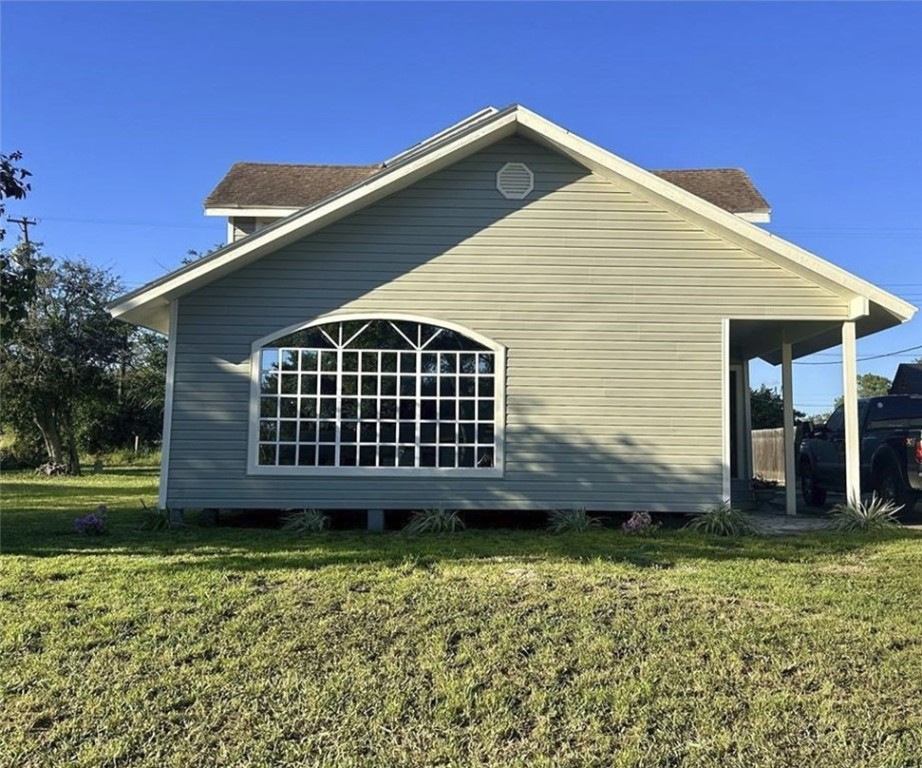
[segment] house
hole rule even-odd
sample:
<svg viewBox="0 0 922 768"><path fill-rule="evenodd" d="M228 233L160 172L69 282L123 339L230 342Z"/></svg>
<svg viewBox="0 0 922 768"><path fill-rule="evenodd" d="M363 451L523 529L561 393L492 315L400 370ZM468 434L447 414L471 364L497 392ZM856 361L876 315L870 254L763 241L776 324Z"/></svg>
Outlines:
<svg viewBox="0 0 922 768"><path fill-rule="evenodd" d="M889 394L922 394L922 362L918 363L902 363L899 365L891 386L889 390Z"/></svg>
<svg viewBox="0 0 922 768"><path fill-rule="evenodd" d="M114 316L170 335L160 502L165 507L369 509L371 522L385 509L453 508L695 511L749 485L748 361L757 357L782 365L787 426L793 443L791 361L842 343L849 418L850 490L857 494L855 339L907 322L915 307L763 229L769 207L741 171L647 172L523 107L484 110L379 165L357 167L236 165L208 199L207 213L228 218L228 245L119 299L110 307Z"/></svg>

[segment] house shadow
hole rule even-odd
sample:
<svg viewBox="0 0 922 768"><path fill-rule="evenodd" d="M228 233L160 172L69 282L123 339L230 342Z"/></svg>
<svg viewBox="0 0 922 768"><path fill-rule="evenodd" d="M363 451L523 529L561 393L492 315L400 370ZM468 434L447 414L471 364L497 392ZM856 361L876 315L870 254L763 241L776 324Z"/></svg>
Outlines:
<svg viewBox="0 0 922 768"><path fill-rule="evenodd" d="M454 534L407 536L397 531L379 533L352 530L306 535L276 528L201 526L193 522L173 530L139 531L140 507L110 507L111 533L97 537L77 536L72 527L74 505L18 511L4 518L2 553L6 556L86 558L90 561L137 558L139 572L225 571L233 573L371 567L429 569L437 566L510 562L510 568L529 564L620 563L630 567L655 570L694 565L695 561L758 561L788 563L821 562L834 555L848 556L884 541L922 538L919 531L898 530L871 539L828 532L806 536L725 539L660 528L652 537L629 536L614 526L554 536L543 530L504 528L469 529ZM106 474L124 481L112 488L133 491L130 480L154 472L147 470L106 470ZM591 486L591 476L573 469L576 485ZM652 482L665 482L669 472L667 467L656 467ZM68 486L35 479L48 490L54 484L56 493L73 490ZM624 519L625 511L599 509L595 513L613 512L612 520ZM633 466L625 460L619 468L630 475ZM578 455L588 460L589 451Z"/></svg>

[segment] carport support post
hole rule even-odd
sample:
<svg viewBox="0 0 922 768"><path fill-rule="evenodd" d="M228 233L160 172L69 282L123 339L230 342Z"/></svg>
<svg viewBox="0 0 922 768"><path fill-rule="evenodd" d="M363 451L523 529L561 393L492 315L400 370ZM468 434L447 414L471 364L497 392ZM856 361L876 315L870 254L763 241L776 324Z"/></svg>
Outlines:
<svg viewBox="0 0 922 768"><path fill-rule="evenodd" d="M860 502L860 445L857 400L856 330L854 321L845 321L842 327L844 416L845 416L845 453L846 497L849 504Z"/></svg>
<svg viewBox="0 0 922 768"><path fill-rule="evenodd" d="M786 515L796 515L796 469L794 419L793 405L792 360L792 343L782 342L782 385L783 407L783 429L785 492Z"/></svg>

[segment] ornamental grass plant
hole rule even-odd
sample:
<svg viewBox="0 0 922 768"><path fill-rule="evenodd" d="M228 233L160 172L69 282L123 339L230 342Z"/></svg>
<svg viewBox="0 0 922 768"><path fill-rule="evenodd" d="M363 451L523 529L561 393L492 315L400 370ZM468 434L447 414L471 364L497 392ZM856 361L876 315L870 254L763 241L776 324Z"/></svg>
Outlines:
<svg viewBox="0 0 922 768"><path fill-rule="evenodd" d="M597 517L591 516L583 507L573 509L562 509L554 510L549 513L547 530L552 534L579 533L590 531L601 526L601 520Z"/></svg>
<svg viewBox="0 0 922 768"><path fill-rule="evenodd" d="M685 528L692 531L719 536L730 537L752 535L755 531L755 527L750 516L745 512L732 506L725 502L718 505L706 506L687 523Z"/></svg>
<svg viewBox="0 0 922 768"><path fill-rule="evenodd" d="M872 533L892 530L899 527L897 515L904 507L883 499L874 494L869 500L836 505L830 515L833 529L840 531L854 533Z"/></svg>
<svg viewBox="0 0 922 768"><path fill-rule="evenodd" d="M466 529L465 525L457 510L436 508L415 511L407 524L402 530L405 535L412 536L424 534L433 534L452 533Z"/></svg>

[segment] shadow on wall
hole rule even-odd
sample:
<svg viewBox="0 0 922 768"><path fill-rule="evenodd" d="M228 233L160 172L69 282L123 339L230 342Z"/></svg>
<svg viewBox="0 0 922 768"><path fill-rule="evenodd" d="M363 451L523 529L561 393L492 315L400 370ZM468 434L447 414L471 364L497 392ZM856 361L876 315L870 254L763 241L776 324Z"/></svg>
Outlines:
<svg viewBox="0 0 922 768"><path fill-rule="evenodd" d="M672 437L671 421L653 407L643 410L650 422L637 427L639 417L621 406L645 393L626 390L623 404L605 394L607 382L593 381L583 389L572 383L573 405L555 409L554 421L539 396L529 401L519 380L507 400L505 477L496 479L405 478L308 478L245 476L250 345L254 340L344 308L360 313L364 298L420 268L523 208L538 206L549 195L591 174L532 142L511 138L471 161L464 161L184 298L180 305L170 497L174 506L238 508L286 507L401 509L439 506L463 509L539 509L583 507L599 511L692 511L718 500L721 492L720 462L701 458L700 436ZM402 311L458 322L508 345L493 322L471 322L483 305L458 294L447 317L444 302L422 290L408 291L405 287L380 304L394 307L396 296L408 297ZM527 201L510 201L497 194L491 176L508 159L533 164L537 187ZM510 226L498 248L520 253L540 252L530 227ZM449 289L471 263L462 256L438 281ZM574 342L584 337L583 324L555 324L557 339L570 332ZM566 232L542 232L542 244L558 249L566 245ZM557 306L559 317L569 309L585 317L593 310L573 300L572 307ZM534 322L542 313L534 306L520 317L522 323ZM632 429L616 423L618 417L635 419ZM240 408L216 410L222 401ZM606 437L584 437L586 430ZM515 312L514 303L498 310ZM510 367L517 349L510 348Z"/></svg>
<svg viewBox="0 0 922 768"><path fill-rule="evenodd" d="M529 141L517 137L504 140L478 158L468 158L288 246L184 298L180 306L181 322L200 320L204 326L203 339L214 339L215 312L225 304L229 321L248 335L247 347L240 350L240 363L248 359L250 342L290 326L340 310L411 273L493 227L504 218L540 204L543 199L580 180L592 176L590 172ZM495 189L495 173L509 160L529 163L535 172L535 188L525 201L504 199ZM523 238L523 246L535 243L528 227L510 227L505 238ZM419 313L431 298L422 290L414 299ZM453 286L459 278L457 271L441 277L446 288ZM542 241L555 245L555 236L542 232ZM521 251L521 247L508 243L494 248ZM566 244L565 233L559 234L557 246Z"/></svg>
<svg viewBox="0 0 922 768"><path fill-rule="evenodd" d="M198 416L199 421L210 421L205 430L221 428L229 432L223 442L239 441L242 447L230 460L223 451L211 456L206 449L183 455L171 469L171 498L182 498L182 508L267 509L319 508L324 510L407 509L438 508L465 510L543 510L581 507L594 512L629 513L635 511L686 513L698 511L702 505L720 503L722 488L722 464L695 454L692 438L684 438L689 442L687 462L664 461L657 453L669 439L668 428L644 441L611 426L608 437L579 436L578 426L544 425L536 418L520 419L516 413L542 413L542 399L508 395L504 476L479 478L366 476L348 477L246 475L243 459L247 437L246 423L228 426L227 416L206 411ZM574 416L573 424L591 424L603 410L604 394L580 407L583 413ZM218 496L205 495L208 488L232 488ZM673 444L670 448L672 455L683 449Z"/></svg>

